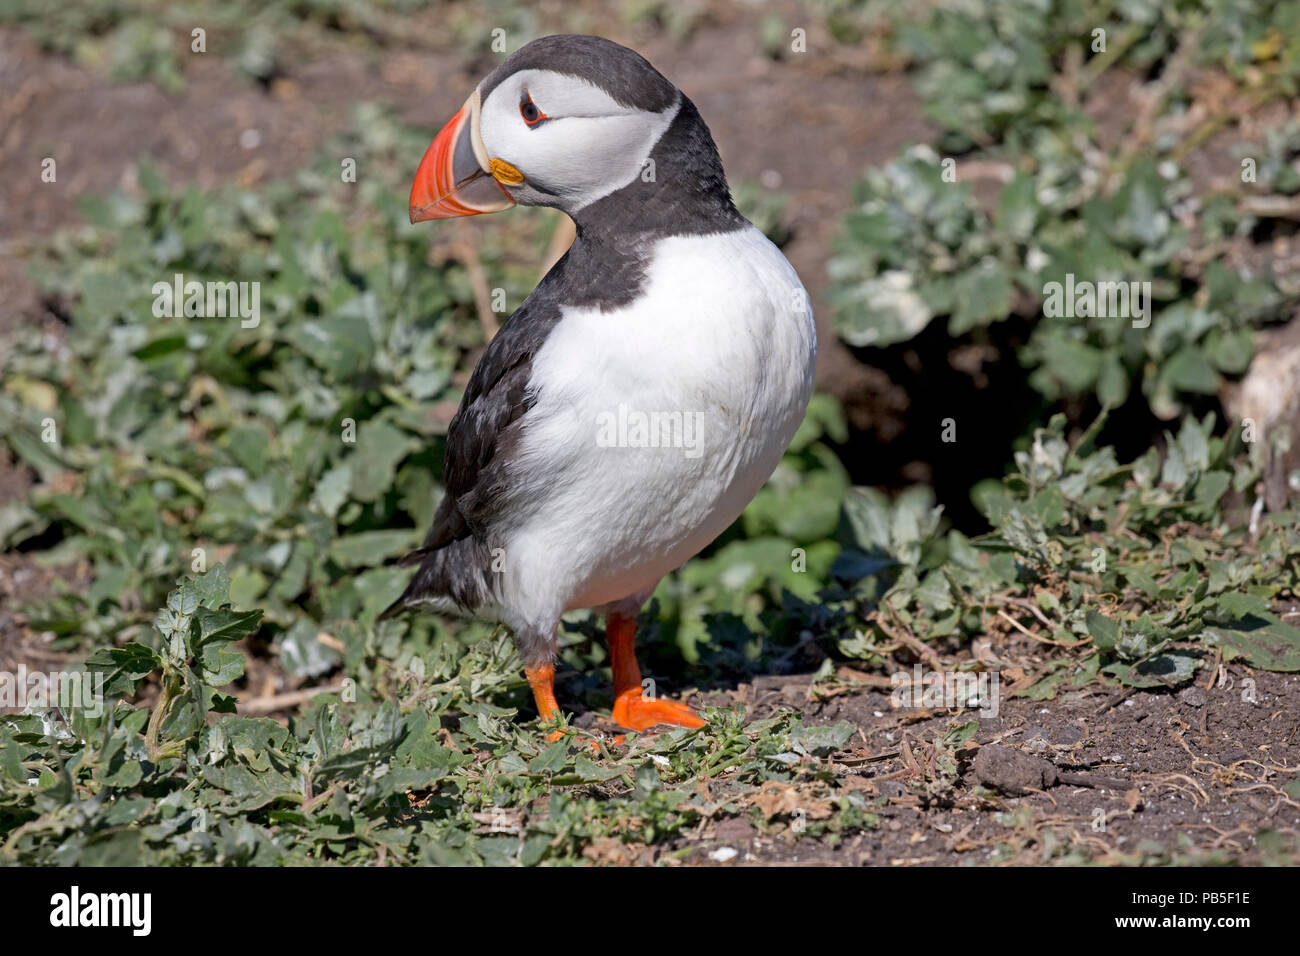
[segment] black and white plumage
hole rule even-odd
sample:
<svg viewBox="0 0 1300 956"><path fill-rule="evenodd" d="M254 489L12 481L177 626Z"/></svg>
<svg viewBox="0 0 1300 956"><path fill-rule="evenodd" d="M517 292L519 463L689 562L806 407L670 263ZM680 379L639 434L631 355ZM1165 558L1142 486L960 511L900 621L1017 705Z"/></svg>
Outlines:
<svg viewBox="0 0 1300 956"><path fill-rule="evenodd" d="M575 220L575 243L494 337L473 372L447 438L444 496L423 546L406 560L419 566L406 591L385 615L415 604L493 611L514 629L524 663L534 669L552 661L559 617L569 609L592 607L634 616L662 577L697 553L733 522L776 466L802 418L811 391L816 344L811 310L801 282L779 251L734 208L713 138L692 102L635 52L597 37L557 36L534 41L511 56L486 78L426 154L412 194L412 220L494 211L516 203L557 207ZM695 447L642 447L646 442L602 442L601 431L621 409L698 425Z"/></svg>

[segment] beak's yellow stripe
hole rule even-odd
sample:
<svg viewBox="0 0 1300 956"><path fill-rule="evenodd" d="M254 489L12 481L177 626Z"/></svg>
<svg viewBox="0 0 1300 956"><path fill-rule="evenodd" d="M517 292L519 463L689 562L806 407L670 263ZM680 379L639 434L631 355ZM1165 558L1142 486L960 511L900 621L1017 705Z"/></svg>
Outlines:
<svg viewBox="0 0 1300 956"><path fill-rule="evenodd" d="M524 176L511 164L498 158L492 158L490 162L491 173L498 181L508 185L520 185L524 180Z"/></svg>

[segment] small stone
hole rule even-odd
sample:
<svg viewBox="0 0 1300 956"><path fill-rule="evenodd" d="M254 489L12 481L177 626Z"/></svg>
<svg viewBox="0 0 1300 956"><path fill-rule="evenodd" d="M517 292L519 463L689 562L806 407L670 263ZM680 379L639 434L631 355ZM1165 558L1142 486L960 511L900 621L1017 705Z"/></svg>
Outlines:
<svg viewBox="0 0 1300 956"><path fill-rule="evenodd" d="M1180 692L1179 697L1182 702L1193 708L1200 708L1206 705L1208 701L1208 694L1203 688L1193 685Z"/></svg>
<svg viewBox="0 0 1300 956"><path fill-rule="evenodd" d="M894 780L887 780L878 782L878 791L883 797L890 798L902 797L906 793L906 788L902 782Z"/></svg>
<svg viewBox="0 0 1300 956"><path fill-rule="evenodd" d="M1057 784L1057 771L1050 762L1010 748L997 745L986 745L980 749L972 762L972 768L979 783L987 787L1012 795L1018 795L1030 790L1043 790Z"/></svg>

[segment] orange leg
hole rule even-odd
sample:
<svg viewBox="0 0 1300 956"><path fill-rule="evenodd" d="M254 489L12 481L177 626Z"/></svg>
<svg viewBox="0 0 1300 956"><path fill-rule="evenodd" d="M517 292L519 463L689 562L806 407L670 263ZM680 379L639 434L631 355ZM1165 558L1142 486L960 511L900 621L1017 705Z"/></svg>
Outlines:
<svg viewBox="0 0 1300 956"><path fill-rule="evenodd" d="M525 673L533 693L541 722L545 724L559 715L559 709L554 694L553 682L554 678L554 666L546 665L535 669L525 668ZM547 733L547 741L554 742L560 740L565 734L557 729ZM587 744L593 751L600 752L600 742L591 739ZM614 738L613 743L623 744L623 737Z"/></svg>
<svg viewBox="0 0 1300 956"><path fill-rule="evenodd" d="M612 715L616 723L629 730L642 731L659 724L665 724L693 728L703 727L707 724L693 709L681 703L643 696L640 671L635 654L635 618L610 613L606 620L616 698Z"/></svg>
<svg viewBox="0 0 1300 956"><path fill-rule="evenodd" d="M526 668L525 673L533 693L540 719L544 723L553 719L559 712L554 693L554 667L550 664L533 669ZM558 729L547 734L547 739L553 742L564 736Z"/></svg>

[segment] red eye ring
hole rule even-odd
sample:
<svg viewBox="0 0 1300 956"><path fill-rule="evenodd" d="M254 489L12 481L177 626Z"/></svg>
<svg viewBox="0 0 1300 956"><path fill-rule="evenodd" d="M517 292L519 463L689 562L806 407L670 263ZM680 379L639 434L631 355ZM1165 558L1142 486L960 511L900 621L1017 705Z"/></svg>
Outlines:
<svg viewBox="0 0 1300 956"><path fill-rule="evenodd" d="M536 106L529 95L525 94L520 103L520 114L526 125L533 127L550 118Z"/></svg>

